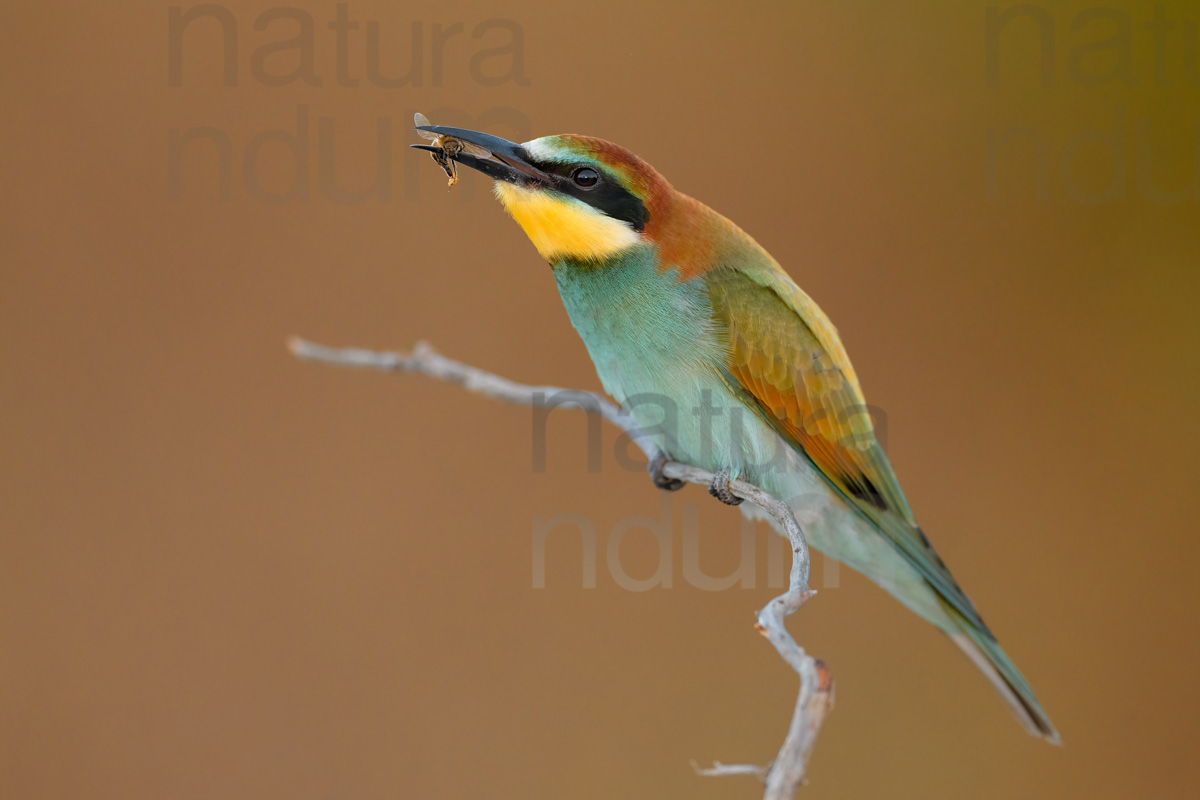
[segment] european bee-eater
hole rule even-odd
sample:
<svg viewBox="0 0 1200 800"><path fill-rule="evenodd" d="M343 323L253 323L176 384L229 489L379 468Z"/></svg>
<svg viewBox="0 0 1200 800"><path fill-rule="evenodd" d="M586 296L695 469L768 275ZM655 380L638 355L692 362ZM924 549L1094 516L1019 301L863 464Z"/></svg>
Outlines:
<svg viewBox="0 0 1200 800"><path fill-rule="evenodd" d="M447 149L414 145L454 159L495 179L495 195L549 264L571 321L584 341L605 390L628 409L669 458L746 480L789 502L813 547L867 576L952 639L993 683L1029 732L1058 744L1058 733L1023 676L1004 652L917 523L874 429L855 371L830 319L757 242L728 219L672 187L654 168L626 149L600 139L577 135L548 136L519 144L477 131L419 124L418 131L461 140L476 147ZM658 474L655 482L663 488L678 488Z"/></svg>

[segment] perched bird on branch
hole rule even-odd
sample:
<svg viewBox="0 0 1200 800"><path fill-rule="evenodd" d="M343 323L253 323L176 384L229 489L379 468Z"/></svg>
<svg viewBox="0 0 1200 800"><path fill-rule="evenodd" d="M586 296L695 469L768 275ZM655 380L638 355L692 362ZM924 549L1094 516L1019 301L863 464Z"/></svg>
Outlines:
<svg viewBox="0 0 1200 800"><path fill-rule="evenodd" d="M578 135L549 136L518 144L485 133L443 126L418 125L417 130L437 137L437 145L414 145L493 177L496 196L550 265L569 317L585 343L605 390L626 407L668 458L718 473L711 492L728 503L740 502L726 491L729 477L740 477L789 502L814 548L866 575L919 615L945 632L993 683L1029 732L1058 744L1058 733L1024 677L1002 649L917 523L887 457L877 438L859 381L832 322L756 241L725 217L676 190L656 170L629 151L604 140ZM651 464L656 484L667 490L680 487L657 472ZM440 147L455 139L471 147Z"/></svg>

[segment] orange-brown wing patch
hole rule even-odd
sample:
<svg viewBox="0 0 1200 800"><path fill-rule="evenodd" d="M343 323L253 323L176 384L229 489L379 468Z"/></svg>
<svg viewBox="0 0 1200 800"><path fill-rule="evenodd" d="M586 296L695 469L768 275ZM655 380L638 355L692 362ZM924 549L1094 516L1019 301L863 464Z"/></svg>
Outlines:
<svg viewBox="0 0 1200 800"><path fill-rule="evenodd" d="M704 274L716 322L729 335L726 371L787 441L800 450L846 500L864 515L963 617L986 634L987 629L979 615L915 521L887 457L875 437L869 411L836 331L821 310L776 266L751 272L720 267Z"/></svg>
<svg viewBox="0 0 1200 800"><path fill-rule="evenodd" d="M862 507L912 520L909 509L887 459L876 439L870 414L852 373L839 364L840 345L832 354L809 325L777 292L734 270L718 269L705 275L716 317L728 334L729 352L726 368L786 438L791 440L838 489Z"/></svg>

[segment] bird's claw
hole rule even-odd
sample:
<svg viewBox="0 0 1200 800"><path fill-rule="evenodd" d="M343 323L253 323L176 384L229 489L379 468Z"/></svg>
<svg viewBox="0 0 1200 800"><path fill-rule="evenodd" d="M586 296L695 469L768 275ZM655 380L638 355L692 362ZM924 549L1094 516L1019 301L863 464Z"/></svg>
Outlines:
<svg viewBox="0 0 1200 800"><path fill-rule="evenodd" d="M669 478L663 474L663 469L665 465L669 460L665 454L660 452L648 462L647 469L655 486L660 489L667 491L676 491L684 488L685 482L679 479Z"/></svg>
<svg viewBox="0 0 1200 800"><path fill-rule="evenodd" d="M733 494L729 487L730 479L730 471L728 467L723 467L715 473L714 477L709 487L709 493L723 503L733 506L740 505L744 499Z"/></svg>

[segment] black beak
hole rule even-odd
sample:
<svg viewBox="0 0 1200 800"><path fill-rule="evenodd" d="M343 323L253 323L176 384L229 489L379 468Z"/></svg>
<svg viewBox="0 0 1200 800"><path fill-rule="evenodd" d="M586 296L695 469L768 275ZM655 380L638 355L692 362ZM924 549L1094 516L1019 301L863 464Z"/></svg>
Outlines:
<svg viewBox="0 0 1200 800"><path fill-rule="evenodd" d="M451 156L455 161L479 171L494 179L525 186L550 183L552 178L531 163L527 154L522 146L499 137L471 130L445 126L416 126L417 130L455 138L485 149L491 154L490 158L479 157L464 151ZM441 152L440 148L427 145L415 144L410 147L433 152Z"/></svg>

